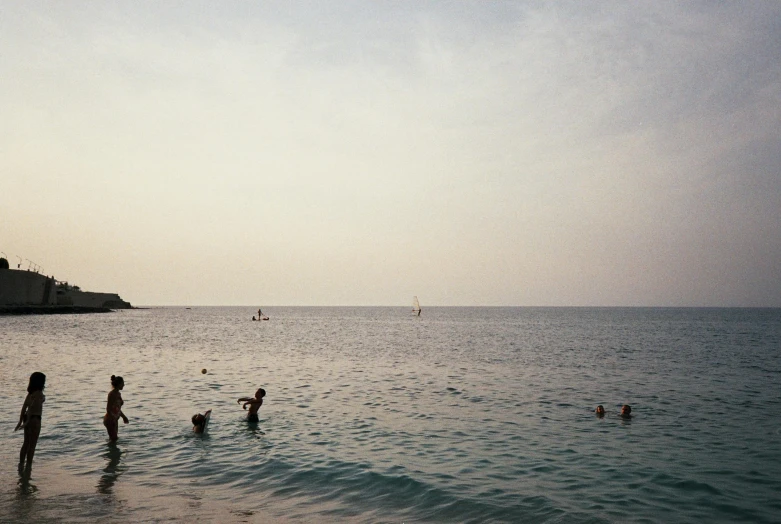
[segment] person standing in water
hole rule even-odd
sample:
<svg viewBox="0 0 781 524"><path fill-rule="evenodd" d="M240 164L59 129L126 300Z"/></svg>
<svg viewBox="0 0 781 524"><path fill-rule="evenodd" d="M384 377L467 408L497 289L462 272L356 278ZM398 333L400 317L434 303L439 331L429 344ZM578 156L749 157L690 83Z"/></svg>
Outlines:
<svg viewBox="0 0 781 524"><path fill-rule="evenodd" d="M123 401L120 391L124 388L124 378L111 375L111 382L113 389L109 392L107 400L106 413L103 422L109 435L110 441L115 442L118 438L118 421L121 417L126 425L129 421L121 409Z"/></svg>
<svg viewBox="0 0 781 524"><path fill-rule="evenodd" d="M254 397L242 397L237 400L238 403L244 402L243 409L247 410L247 406L250 406L247 420L250 422L258 422L258 417L257 413L263 402L263 398L266 394L266 392L263 388L259 388L256 392Z"/></svg>
<svg viewBox="0 0 781 524"><path fill-rule="evenodd" d="M14 431L24 428L24 441L20 452L19 471L21 472L24 467L26 458L26 469L30 471L32 464L34 455L41 428L42 407L45 400L43 392L45 385L46 376L40 372L35 372L31 374L27 390L28 393L24 401L20 415L20 419Z"/></svg>

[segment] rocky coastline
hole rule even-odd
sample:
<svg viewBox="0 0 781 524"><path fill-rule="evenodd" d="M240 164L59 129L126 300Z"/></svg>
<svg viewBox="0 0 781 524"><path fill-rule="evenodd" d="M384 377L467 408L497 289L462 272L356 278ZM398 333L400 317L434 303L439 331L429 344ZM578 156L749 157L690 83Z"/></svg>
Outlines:
<svg viewBox="0 0 781 524"><path fill-rule="evenodd" d="M20 306L0 306L0 316L35 315L70 314L105 313L115 312L114 310L104 307L70 306L64 305L40 306L28 305Z"/></svg>

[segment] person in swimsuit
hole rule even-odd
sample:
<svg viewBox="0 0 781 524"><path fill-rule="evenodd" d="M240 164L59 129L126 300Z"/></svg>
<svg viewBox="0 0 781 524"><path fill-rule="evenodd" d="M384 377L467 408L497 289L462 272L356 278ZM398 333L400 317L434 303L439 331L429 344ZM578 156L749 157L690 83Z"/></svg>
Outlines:
<svg viewBox="0 0 781 524"><path fill-rule="evenodd" d="M242 397L237 400L238 403L244 402L243 409L247 410L247 406L250 406L247 420L250 422L258 422L258 417L257 413L263 402L263 398L266 394L266 392L263 388L259 388L256 392L254 397Z"/></svg>
<svg viewBox="0 0 781 524"><path fill-rule="evenodd" d="M32 465L34 455L41 428L42 405L45 401L45 397L43 393L46 377L42 372L35 372L30 376L29 384L27 389L28 393L24 401L20 415L20 419L14 431L24 428L24 441L20 452L19 471L23 470L26 461L26 469L30 470Z"/></svg>
<svg viewBox="0 0 781 524"><path fill-rule="evenodd" d="M126 425L129 421L121 409L123 402L120 391L124 388L124 378L111 375L111 383L113 388L108 395L106 411L103 422L109 435L110 441L115 442L118 438L118 421L121 417Z"/></svg>

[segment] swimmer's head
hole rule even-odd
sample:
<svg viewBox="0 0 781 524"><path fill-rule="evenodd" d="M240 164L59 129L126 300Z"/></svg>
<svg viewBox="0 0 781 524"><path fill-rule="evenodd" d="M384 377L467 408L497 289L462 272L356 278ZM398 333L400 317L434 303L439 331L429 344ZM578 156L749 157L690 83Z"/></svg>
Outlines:
<svg viewBox="0 0 781 524"><path fill-rule="evenodd" d="M256 392L255 397L258 399L263 398L266 394L266 393L265 389L261 388L259 388Z"/></svg>
<svg viewBox="0 0 781 524"><path fill-rule="evenodd" d="M621 413L619 413L623 416L630 416L631 412L631 407L628 405L623 405L621 409Z"/></svg>
<svg viewBox="0 0 781 524"><path fill-rule="evenodd" d="M112 386L116 389L122 389L124 385L124 381L122 377L113 375L111 377L111 382Z"/></svg>
<svg viewBox="0 0 781 524"><path fill-rule="evenodd" d="M204 415L198 414L194 415L191 420L194 426L196 426L201 425L204 421L205 418Z"/></svg>
<svg viewBox="0 0 781 524"><path fill-rule="evenodd" d="M595 410L595 413L598 415L603 415L605 414L605 410L603 406L602 405L598 405Z"/></svg>

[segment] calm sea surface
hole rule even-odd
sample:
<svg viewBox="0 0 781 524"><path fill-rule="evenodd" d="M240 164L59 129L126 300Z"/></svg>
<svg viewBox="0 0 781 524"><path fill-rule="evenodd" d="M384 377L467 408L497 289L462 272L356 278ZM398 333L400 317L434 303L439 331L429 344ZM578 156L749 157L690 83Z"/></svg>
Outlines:
<svg viewBox="0 0 781 524"><path fill-rule="evenodd" d="M99 315L0 317L0 520L6 522L125 521L327 522L781 522L781 309L426 308L418 319L405 308L263 308L269 322L251 322L253 308L178 308L123 311ZM13 431L32 371L48 375L41 435L31 476L19 475L16 468L23 434ZM109 446L102 422L111 374L125 377L124 409L131 423L119 427L119 444ZM252 395L259 386L268 390L258 423L249 423L236 398ZM214 412L206 435L192 434L191 415L211 408ZM624 402L632 405L634 417L626 421L615 415ZM609 415L599 420L592 411L602 403Z"/></svg>

